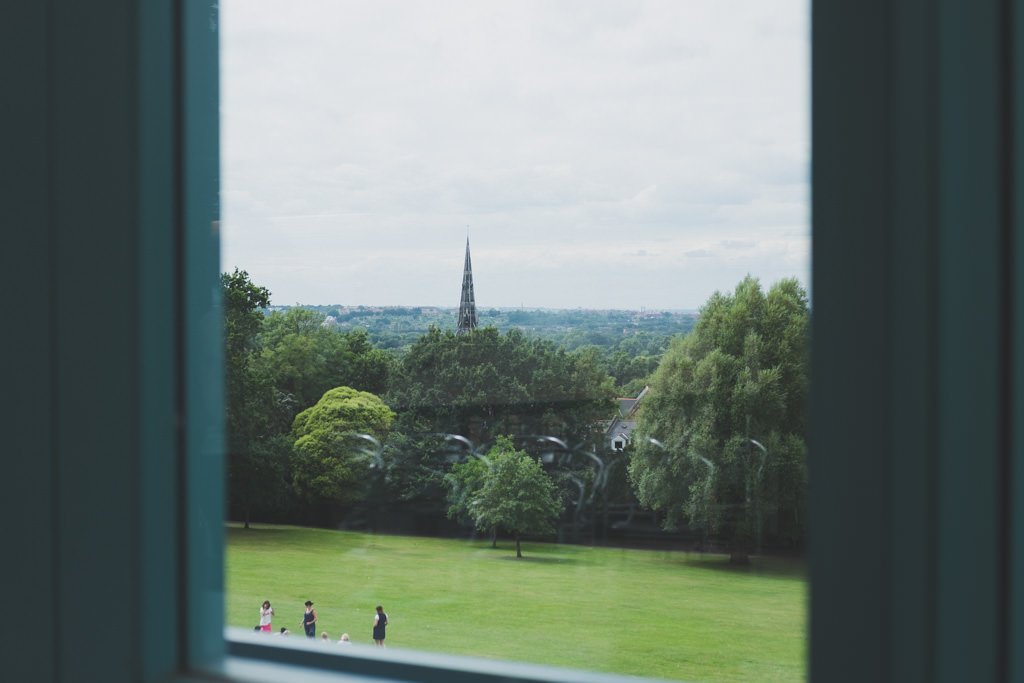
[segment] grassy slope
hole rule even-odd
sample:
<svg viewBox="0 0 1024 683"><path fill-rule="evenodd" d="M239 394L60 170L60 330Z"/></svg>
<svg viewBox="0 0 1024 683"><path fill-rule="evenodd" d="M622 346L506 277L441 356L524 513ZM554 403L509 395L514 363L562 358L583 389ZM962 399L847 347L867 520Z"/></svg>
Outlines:
<svg viewBox="0 0 1024 683"><path fill-rule="evenodd" d="M327 630L334 641L345 630L356 643L369 643L375 604L382 603L390 617L387 642L393 646L683 680L706 681L792 681L805 679L806 588L800 565L780 560L761 560L750 570L731 570L721 556L538 544L524 545L525 558L517 561L509 544L491 550L488 543L412 537L385 536L285 527L250 529L229 528L227 564L227 624L251 628L258 621L258 607L264 599L272 600L277 614L273 626L298 630L305 599L315 600L320 619L319 630Z"/></svg>

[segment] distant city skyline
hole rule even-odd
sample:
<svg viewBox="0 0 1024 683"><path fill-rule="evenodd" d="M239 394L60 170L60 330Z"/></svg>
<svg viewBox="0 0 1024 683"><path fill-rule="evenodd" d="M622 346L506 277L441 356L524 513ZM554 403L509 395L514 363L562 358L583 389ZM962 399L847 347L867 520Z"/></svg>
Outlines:
<svg viewBox="0 0 1024 683"><path fill-rule="evenodd" d="M221 3L222 89L222 269L246 269L256 283L270 288L274 304L458 307L467 232L471 243L477 309L501 308L694 310L716 290L730 291L749 272L767 286L786 276L810 285L808 76L808 8L806 2L529 2L452 2L302 0L285 8L265 0L230 0Z"/></svg>

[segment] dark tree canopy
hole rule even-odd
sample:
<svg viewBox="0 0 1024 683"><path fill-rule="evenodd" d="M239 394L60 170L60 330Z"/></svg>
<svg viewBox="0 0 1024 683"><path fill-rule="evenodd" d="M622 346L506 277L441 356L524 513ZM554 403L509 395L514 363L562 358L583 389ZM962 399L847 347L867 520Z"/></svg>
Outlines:
<svg viewBox="0 0 1024 683"><path fill-rule="evenodd" d="M294 464L291 429L297 414L317 402L327 390L343 385L378 394L384 392L394 360L387 352L373 348L363 330L341 333L324 326L324 314L298 308L263 316L270 303L270 291L253 283L246 272L237 270L222 275L228 405L227 413L229 501L231 515L249 518L251 513L278 519L289 515L299 501L293 494Z"/></svg>
<svg viewBox="0 0 1024 683"><path fill-rule="evenodd" d="M483 487L489 471L489 464L487 459L471 457L464 461L453 464L450 472L444 476L443 482L447 492L448 509L447 514L449 518L454 519L465 525L475 525L476 520L473 514L474 500Z"/></svg>
<svg viewBox="0 0 1024 683"><path fill-rule="evenodd" d="M594 425L610 413L614 394L611 380L593 358L569 354L548 342L528 338L515 329L503 335L490 326L461 335L433 328L416 343L403 358L388 396L388 403L404 414L403 421L407 431L453 433L465 436L478 443L490 442L499 434L537 434L554 435L570 442L580 442L592 438Z"/></svg>
<svg viewBox="0 0 1024 683"><path fill-rule="evenodd" d="M395 455L404 461L395 470L396 477L407 477L394 483L406 499L431 497L430 504L442 517L446 511L441 481L453 458L466 457L470 452L486 450L499 434L513 435L515 442L535 455L542 451L540 436L554 436L573 447L586 443L590 449L601 441L600 421L608 419L614 410L612 381L594 354L571 354L546 341L529 338L515 329L503 335L491 326L460 335L433 328L409 349L399 364L386 399L399 416L396 430L405 434L412 449Z"/></svg>

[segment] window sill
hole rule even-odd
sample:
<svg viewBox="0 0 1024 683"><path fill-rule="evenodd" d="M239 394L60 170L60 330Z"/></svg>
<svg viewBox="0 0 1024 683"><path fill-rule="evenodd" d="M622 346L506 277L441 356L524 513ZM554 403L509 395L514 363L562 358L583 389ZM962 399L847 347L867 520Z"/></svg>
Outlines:
<svg viewBox="0 0 1024 683"><path fill-rule="evenodd" d="M334 642L309 641L300 635L287 638L254 633L245 629L227 628L225 637L228 656L219 670L209 672L219 679L247 683L267 683L285 681L292 683L321 683L343 681L366 683L385 681L412 681L428 683L624 683L647 679L542 666L389 648L382 651L368 645L339 646Z"/></svg>

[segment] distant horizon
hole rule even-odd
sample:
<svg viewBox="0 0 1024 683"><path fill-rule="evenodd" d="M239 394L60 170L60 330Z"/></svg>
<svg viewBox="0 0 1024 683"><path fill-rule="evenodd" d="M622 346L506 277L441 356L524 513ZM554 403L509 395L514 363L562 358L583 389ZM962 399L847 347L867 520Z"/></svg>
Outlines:
<svg viewBox="0 0 1024 683"><path fill-rule="evenodd" d="M476 306L478 313L482 310L517 311L563 312L570 311L617 312L641 313L646 312L662 312L686 314L694 314L699 313L699 309L671 309L650 307L634 308L598 308L577 306L573 307L515 306ZM301 307L324 308L376 308L387 309L410 308L426 308L447 311L458 311L460 305L406 304L354 304L332 303L325 304L313 303L305 303L283 304L272 303L266 308L269 310Z"/></svg>

